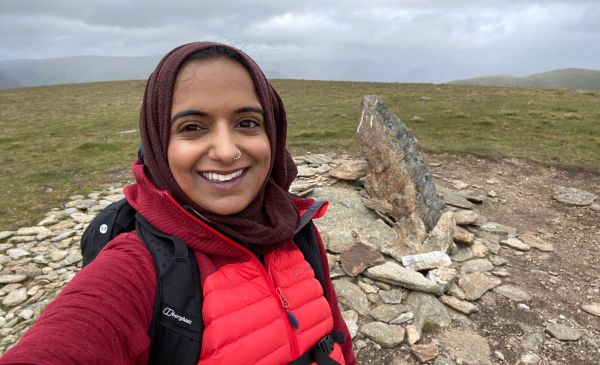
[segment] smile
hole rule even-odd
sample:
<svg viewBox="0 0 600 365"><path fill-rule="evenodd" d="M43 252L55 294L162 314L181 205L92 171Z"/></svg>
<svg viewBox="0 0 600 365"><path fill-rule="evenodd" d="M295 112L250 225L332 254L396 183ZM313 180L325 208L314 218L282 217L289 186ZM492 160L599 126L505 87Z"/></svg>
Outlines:
<svg viewBox="0 0 600 365"><path fill-rule="evenodd" d="M221 182L223 182L228 181L240 176L244 171L244 169L242 169L225 175L212 172L201 172L201 176L210 181Z"/></svg>

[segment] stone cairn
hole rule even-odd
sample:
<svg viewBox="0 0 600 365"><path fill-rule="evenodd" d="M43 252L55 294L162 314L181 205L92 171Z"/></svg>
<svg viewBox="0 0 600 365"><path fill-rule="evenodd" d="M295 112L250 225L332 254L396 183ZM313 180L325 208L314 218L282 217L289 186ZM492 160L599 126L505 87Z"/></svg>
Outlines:
<svg viewBox="0 0 600 365"><path fill-rule="evenodd" d="M529 294L517 286L502 282L509 275L504 266L508 261L498 254L502 247L519 252L535 249L551 253L553 246L529 232L520 233L514 228L490 221L478 213L476 207L489 197L464 195L439 185L434 187L431 174L421 160L414 138L395 116L375 97L365 97L358 134L367 160L332 154L309 154L293 158L298 166L298 177L291 187L293 194L330 201L328 214L315 222L321 231L327 249L331 276L358 357L368 352L381 353L400 350L402 357L393 361L398 364L428 362L439 364L492 364L490 359L503 360L503 355L497 351L492 355L486 338L456 325L478 310L478 299L491 290L516 302L526 311ZM60 209L52 209L38 225L0 233L0 354L10 347L39 316L45 307L81 268L80 239L85 228L95 215L109 204L122 198L122 187L111 187L107 191L90 193L87 197L75 196ZM560 340L577 340L582 335L574 329L558 324L548 324L545 331ZM535 351L524 355L523 363L537 363ZM600 316L600 308L592 307L587 310Z"/></svg>

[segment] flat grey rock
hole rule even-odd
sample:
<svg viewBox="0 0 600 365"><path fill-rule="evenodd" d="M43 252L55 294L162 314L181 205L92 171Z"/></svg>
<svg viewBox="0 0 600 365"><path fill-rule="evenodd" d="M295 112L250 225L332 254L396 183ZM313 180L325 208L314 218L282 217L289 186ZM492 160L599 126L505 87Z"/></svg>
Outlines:
<svg viewBox="0 0 600 365"><path fill-rule="evenodd" d="M495 292L504 296L514 301L527 301L531 299L530 295L522 289L514 285L509 284L507 285L498 286L498 287L494 289Z"/></svg>
<svg viewBox="0 0 600 365"><path fill-rule="evenodd" d="M558 324L551 323L546 326L546 331L555 338L562 341L575 341L579 340L582 336L580 332L566 325Z"/></svg>
<svg viewBox="0 0 600 365"><path fill-rule="evenodd" d="M484 273L473 273L464 276L459 279L458 284L465 293L465 299L472 301L479 299L483 294L489 290L493 289L501 284L501 280L495 277L488 275Z"/></svg>
<svg viewBox="0 0 600 365"><path fill-rule="evenodd" d="M582 306L582 309L587 312L593 315L600 317L600 303L593 303L589 304L586 304Z"/></svg>
<svg viewBox="0 0 600 365"><path fill-rule="evenodd" d="M391 325L381 322L372 322L364 325L360 328L360 332L373 341L385 348L394 348L400 344L401 344L404 338L405 330L403 326L395 325Z"/></svg>
<svg viewBox="0 0 600 365"><path fill-rule="evenodd" d="M489 358L490 354L490 348L485 338L477 334L458 329L449 329L442 333L439 337L440 346L454 359L459 363L467 365L492 365L492 364Z"/></svg>
<svg viewBox="0 0 600 365"><path fill-rule="evenodd" d="M425 326L446 327L450 324L451 318L445 306L434 296L430 294L418 292L413 292L405 299L405 304L409 307L415 318L414 323L421 334Z"/></svg>
<svg viewBox="0 0 600 365"><path fill-rule="evenodd" d="M352 309L363 315L368 314L369 302L365 293L356 285L348 281L341 279L333 280L333 284L340 303L346 305Z"/></svg>
<svg viewBox="0 0 600 365"><path fill-rule="evenodd" d="M407 310L406 306L402 305L393 305L385 304L379 306L375 308L369 313L375 320L386 323L390 323L393 319L397 318L400 314L405 313Z"/></svg>
<svg viewBox="0 0 600 365"><path fill-rule="evenodd" d="M553 196L554 199L563 204L573 206L588 206L592 204L597 197L597 196L591 193L576 188L559 186L555 190Z"/></svg>
<svg viewBox="0 0 600 365"><path fill-rule="evenodd" d="M408 289L426 292L434 293L441 295L444 289L421 274L412 270L407 269L395 262L389 261L384 264L372 267L366 270L364 273L369 278L404 287Z"/></svg>

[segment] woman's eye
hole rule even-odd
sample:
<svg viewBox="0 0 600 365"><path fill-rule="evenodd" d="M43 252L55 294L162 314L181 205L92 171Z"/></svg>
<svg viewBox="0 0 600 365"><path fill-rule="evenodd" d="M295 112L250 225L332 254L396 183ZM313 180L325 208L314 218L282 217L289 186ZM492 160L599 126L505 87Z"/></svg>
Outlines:
<svg viewBox="0 0 600 365"><path fill-rule="evenodd" d="M193 132L206 130L206 128L198 124L192 123L189 123L185 124L180 127L180 131L185 132Z"/></svg>
<svg viewBox="0 0 600 365"><path fill-rule="evenodd" d="M238 127L243 128L251 128L258 127L259 125L256 121L249 119L244 119L238 123Z"/></svg>

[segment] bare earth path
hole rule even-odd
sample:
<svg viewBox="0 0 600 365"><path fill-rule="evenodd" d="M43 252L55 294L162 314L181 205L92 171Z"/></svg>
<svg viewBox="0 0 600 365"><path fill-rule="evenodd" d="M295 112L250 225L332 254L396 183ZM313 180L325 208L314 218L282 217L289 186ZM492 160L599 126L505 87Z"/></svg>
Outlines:
<svg viewBox="0 0 600 365"><path fill-rule="evenodd" d="M471 185L461 192L469 191L482 196L493 190L498 196L485 202L479 207L480 213L492 221L517 228L518 232L537 232L546 241L554 245L555 251L547 253L532 249L518 257L512 250L502 250L501 254L508 260L507 269L510 275L506 280L526 289L533 299L528 302L529 310L517 307L515 303L489 293L482 298L481 312L471 316L481 334L488 339L492 352L498 351L502 354L491 359L496 364L517 364L525 352L522 341L532 334L543 334L543 341L539 348L540 364L600 364L600 318L582 310L582 305L600 301L600 212L587 207L573 207L564 205L551 198L556 186L575 187L600 196L600 173L573 171L544 166L526 161L481 159L472 156L426 155L425 159L429 163L436 179L436 183L450 187L459 180ZM580 331L584 336L578 341L559 341L544 333L544 326L553 322L567 325Z"/></svg>

